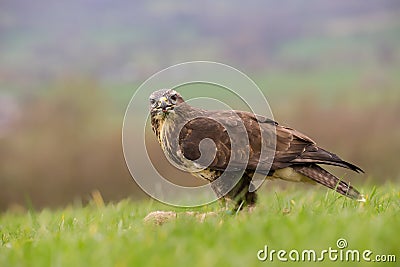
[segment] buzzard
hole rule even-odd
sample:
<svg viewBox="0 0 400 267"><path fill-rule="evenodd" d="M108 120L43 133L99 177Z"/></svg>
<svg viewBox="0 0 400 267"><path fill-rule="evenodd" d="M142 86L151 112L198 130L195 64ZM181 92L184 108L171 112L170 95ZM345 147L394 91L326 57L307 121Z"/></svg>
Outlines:
<svg viewBox="0 0 400 267"><path fill-rule="evenodd" d="M252 178L256 173L268 179L281 179L289 181L319 183L347 197L360 201L365 201L362 195L353 187L318 165L321 164L337 166L359 172L363 172L360 168L348 162L344 161L336 155L320 147L310 138L294 129L280 125L276 122L265 117L242 111L224 110L216 111L200 109L187 104L179 93L171 89L162 89L152 93L150 97L150 111L152 128L164 153L175 166L184 168L196 176L211 182L213 189L220 199L233 201L235 205L234 210L239 210L246 206L252 207L256 202L256 192L252 188ZM219 182L219 178L225 173L240 174L239 178L231 187L229 175ZM208 140L213 142L202 142Z"/></svg>

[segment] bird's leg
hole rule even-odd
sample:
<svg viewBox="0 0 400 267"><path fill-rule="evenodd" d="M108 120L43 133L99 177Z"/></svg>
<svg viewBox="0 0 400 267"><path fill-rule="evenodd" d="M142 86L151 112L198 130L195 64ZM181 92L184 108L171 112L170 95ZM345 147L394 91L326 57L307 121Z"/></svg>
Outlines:
<svg viewBox="0 0 400 267"><path fill-rule="evenodd" d="M246 200L248 207L248 211L250 212L254 211L256 204L257 200L257 196L256 192L248 192L246 195Z"/></svg>
<svg viewBox="0 0 400 267"><path fill-rule="evenodd" d="M226 213L232 214L231 210L229 208L231 200L229 196L230 195L225 195L221 192L223 192L223 184L219 183L218 184L218 180L211 184L211 187L216 195L219 198L219 202L221 206L221 210Z"/></svg>
<svg viewBox="0 0 400 267"><path fill-rule="evenodd" d="M226 206L222 208L226 212L230 214L236 214L245 207L249 207L249 210L252 210L256 202L256 192L249 192L249 187L251 178L248 174L244 174L242 178L238 182L226 195L222 196L221 192L224 185L216 183L212 184L212 187L217 196L220 196L220 203L224 206ZM234 206L234 209L229 209L229 206ZM231 203L232 205L228 205Z"/></svg>
<svg viewBox="0 0 400 267"><path fill-rule="evenodd" d="M246 192L246 193L243 197L239 198L236 202L235 208L234 208L233 212L236 213L243 209L245 207L247 207L249 212L251 212L254 210L257 199L257 195L256 192Z"/></svg>
<svg viewBox="0 0 400 267"><path fill-rule="evenodd" d="M248 192L245 197L246 199L246 201L247 205L252 206L250 205L255 205L257 201L257 196L256 192Z"/></svg>

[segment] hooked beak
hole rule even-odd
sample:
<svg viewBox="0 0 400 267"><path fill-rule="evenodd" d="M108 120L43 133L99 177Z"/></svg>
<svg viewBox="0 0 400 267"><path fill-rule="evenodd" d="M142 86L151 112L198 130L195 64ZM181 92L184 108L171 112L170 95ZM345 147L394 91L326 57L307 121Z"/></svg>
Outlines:
<svg viewBox="0 0 400 267"><path fill-rule="evenodd" d="M163 113L167 113L171 111L172 111L173 107L173 106L166 97L161 97L158 102L157 109L161 110Z"/></svg>
<svg viewBox="0 0 400 267"><path fill-rule="evenodd" d="M170 104L166 101L168 101L166 97L164 97L160 98L160 100L159 107L161 108L163 112L167 112L167 108L169 105Z"/></svg>

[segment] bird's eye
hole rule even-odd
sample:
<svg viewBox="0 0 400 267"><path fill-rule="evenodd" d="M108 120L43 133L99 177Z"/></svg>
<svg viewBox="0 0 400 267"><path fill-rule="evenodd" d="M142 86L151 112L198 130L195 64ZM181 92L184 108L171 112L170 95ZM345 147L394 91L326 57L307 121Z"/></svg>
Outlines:
<svg viewBox="0 0 400 267"><path fill-rule="evenodd" d="M156 101L154 100L156 99L150 99L151 106L152 105L154 105Z"/></svg>
<svg viewBox="0 0 400 267"><path fill-rule="evenodd" d="M177 96L175 95L173 95L169 98L173 101L176 101L177 100Z"/></svg>

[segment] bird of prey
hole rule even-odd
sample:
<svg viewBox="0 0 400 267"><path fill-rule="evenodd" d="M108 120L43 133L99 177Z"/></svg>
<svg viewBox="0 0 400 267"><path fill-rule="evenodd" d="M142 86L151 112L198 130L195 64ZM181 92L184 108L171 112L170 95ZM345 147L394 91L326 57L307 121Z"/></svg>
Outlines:
<svg viewBox="0 0 400 267"><path fill-rule="evenodd" d="M354 200L365 201L362 195L353 187L318 165L322 164L337 166L349 169L356 172L363 172L360 168L348 162L344 161L336 155L320 147L310 138L294 129L280 125L271 119L248 112L228 110L206 110L193 107L186 103L180 94L172 89L162 89L152 93L150 97L150 111L152 128L165 155L170 159L174 165L182 167L196 176L211 182L216 181L225 172L240 173L240 177L235 185L226 192L226 182L229 178L217 183L212 183L212 188L220 199L234 201L234 211L241 210L244 206L252 207L256 202L256 192L251 190L252 180L255 173L262 175L268 179L281 179L289 181L318 183ZM212 156L205 159L202 156L201 142L206 139L212 140L213 144L205 147L212 151ZM267 150L264 155L262 149Z"/></svg>

